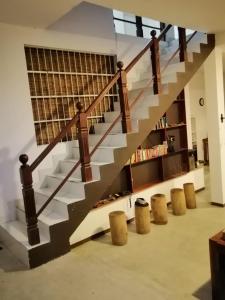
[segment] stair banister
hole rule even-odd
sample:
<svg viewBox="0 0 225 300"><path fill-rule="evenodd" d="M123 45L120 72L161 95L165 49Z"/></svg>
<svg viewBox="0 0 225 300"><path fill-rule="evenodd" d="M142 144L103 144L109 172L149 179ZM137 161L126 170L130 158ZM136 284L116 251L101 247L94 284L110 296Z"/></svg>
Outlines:
<svg viewBox="0 0 225 300"><path fill-rule="evenodd" d="M77 123L77 133L79 145L80 158L81 166L81 173L82 181L84 182L91 181L92 179L92 172L90 164L90 157L88 140L88 136L87 115L83 110L83 106L79 101L76 105L76 106L78 110L78 117L79 119Z"/></svg>
<svg viewBox="0 0 225 300"><path fill-rule="evenodd" d="M33 212L37 216L33 219L36 223L37 218L51 201L54 197L67 181L80 164L83 163L83 170L82 181L88 181L92 179L92 175L89 169L90 163L90 158L101 143L122 116L123 122L123 132L128 132L131 130L130 119L130 115L127 96L126 75L133 67L150 47L154 42L151 40L148 44L130 63L124 71L122 68L122 64L118 64L119 71L115 74L111 80L92 103L83 113L80 109L80 113L76 114L71 121L70 120L63 129L58 135L46 148L38 157L29 167L31 179L32 181L32 173L35 169L55 146L66 134L74 124L80 123L80 114L84 114L82 116L84 120L82 124L86 127L86 119L100 102L104 97L109 90L113 87L115 83L119 81L120 91L120 96L122 97L121 114L117 117L113 123L91 152L89 156L89 149L87 139L87 131L85 128L84 141L82 137L83 149L81 152L81 160L78 161L72 169L65 177L43 206L39 210L37 213L34 209ZM159 42L165 34L173 25L168 25L160 34L157 40ZM131 106L139 99L136 98L133 102ZM86 159L84 159L84 155L87 155ZM38 239L36 239L35 243L38 243Z"/></svg>
<svg viewBox="0 0 225 300"><path fill-rule="evenodd" d="M122 132L125 133L131 132L131 124L130 109L128 99L127 79L127 74L125 70L123 68L123 62L119 61L117 64L117 65L119 69L120 76L118 80L119 93L120 105L122 120L121 119L122 128Z"/></svg>
<svg viewBox="0 0 225 300"><path fill-rule="evenodd" d="M178 27L179 46L179 54L180 62L185 62L183 61L187 60L187 48L186 33L186 29L181 27Z"/></svg>
<svg viewBox="0 0 225 300"><path fill-rule="evenodd" d="M25 154L21 154L23 155L20 155L19 159L22 164L20 168L20 175L22 186L22 191L24 202L25 215L26 219L27 229L28 241L30 245L34 245L40 243L40 236L38 226L38 222L37 218L35 200L34 195L34 191L32 185L33 181L32 176L32 172L30 166L27 164L28 160L28 156Z"/></svg>
<svg viewBox="0 0 225 300"><path fill-rule="evenodd" d="M152 70L153 84L153 90L154 94L158 94L161 93L162 89L161 83L160 64L160 58L159 45L159 41L156 37L156 30L152 30L151 33L152 38L150 47L151 55Z"/></svg>

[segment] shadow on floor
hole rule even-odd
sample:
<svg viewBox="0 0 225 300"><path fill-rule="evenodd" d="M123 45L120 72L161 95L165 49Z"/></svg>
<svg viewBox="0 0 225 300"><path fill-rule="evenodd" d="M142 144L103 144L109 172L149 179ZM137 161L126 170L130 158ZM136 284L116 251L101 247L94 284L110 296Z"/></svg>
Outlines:
<svg viewBox="0 0 225 300"><path fill-rule="evenodd" d="M211 286L211 282L210 280L207 282L202 286L195 292L193 293L193 297L194 295L197 299L204 300L212 300L212 293Z"/></svg>

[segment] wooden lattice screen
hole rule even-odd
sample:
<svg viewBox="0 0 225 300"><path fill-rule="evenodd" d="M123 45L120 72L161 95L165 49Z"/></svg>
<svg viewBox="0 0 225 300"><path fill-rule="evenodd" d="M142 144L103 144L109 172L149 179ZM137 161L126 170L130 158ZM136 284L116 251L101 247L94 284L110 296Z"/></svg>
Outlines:
<svg viewBox="0 0 225 300"><path fill-rule="evenodd" d="M76 104L79 100L86 109L114 75L115 71L115 56L90 53L85 53L51 49L30 47L26 46L25 51L33 114L37 143L39 145L50 143L52 140L72 117L77 113ZM89 129L94 123L102 121L103 112L112 110L113 104L117 97L117 90L114 86L103 100L94 111L88 121ZM75 125L62 141L68 141L76 138L76 128Z"/></svg>

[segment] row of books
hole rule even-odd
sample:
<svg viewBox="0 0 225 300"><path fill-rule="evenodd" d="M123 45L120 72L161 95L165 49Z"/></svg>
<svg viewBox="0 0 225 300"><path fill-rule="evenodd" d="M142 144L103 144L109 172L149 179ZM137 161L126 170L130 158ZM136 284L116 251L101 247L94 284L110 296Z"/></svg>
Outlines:
<svg viewBox="0 0 225 300"><path fill-rule="evenodd" d="M168 121L166 116L165 116L161 118L160 119L157 123L155 127L156 131L158 129L164 128L167 128L168 126Z"/></svg>
<svg viewBox="0 0 225 300"><path fill-rule="evenodd" d="M167 146L167 141L166 141L162 143L164 144L160 144L155 146L151 148L145 149L137 149L135 153L131 156L131 164L142 161L151 159L157 157L162 156L167 154L168 144Z"/></svg>

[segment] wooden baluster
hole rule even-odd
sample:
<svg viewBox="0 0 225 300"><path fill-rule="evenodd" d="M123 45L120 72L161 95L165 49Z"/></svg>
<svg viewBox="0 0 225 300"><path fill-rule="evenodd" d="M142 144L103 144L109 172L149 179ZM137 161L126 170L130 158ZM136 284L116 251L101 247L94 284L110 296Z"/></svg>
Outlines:
<svg viewBox="0 0 225 300"><path fill-rule="evenodd" d="M186 36L186 32L185 28L178 27L179 43L179 48L180 48L179 52L180 62L186 61L187 59L187 49Z"/></svg>
<svg viewBox="0 0 225 300"><path fill-rule="evenodd" d="M152 29L151 34L152 38L152 42L150 47L151 53L152 70L153 82L153 90L154 94L158 94L161 93L162 89L161 81L160 68L160 59L159 46L159 42L157 38L156 37L156 31Z"/></svg>
<svg viewBox="0 0 225 300"><path fill-rule="evenodd" d="M40 237L39 233L38 224L37 226L38 221L36 213L36 208L34 195L34 191L32 185L33 181L32 177L32 173L30 167L27 163L28 161L28 156L25 154L21 154L23 155L20 155L19 159L22 164L20 168L20 174L21 182L23 187L22 190L24 203L25 213L27 228L28 240L30 245L35 245L39 243L40 243Z"/></svg>
<svg viewBox="0 0 225 300"><path fill-rule="evenodd" d="M136 33L137 37L143 37L143 31L142 24L143 26L142 21L142 17L138 16L134 17L136 18Z"/></svg>
<svg viewBox="0 0 225 300"><path fill-rule="evenodd" d="M123 69L123 62L119 61L117 64L120 74L120 78L118 79L119 95L120 101L120 105L122 117L122 122L121 120L122 128L122 132L125 133L131 132L131 126L130 109L128 99L127 79L127 77L126 73Z"/></svg>
<svg viewBox="0 0 225 300"><path fill-rule="evenodd" d="M83 106L79 101L76 105L79 115L79 120L77 123L77 129L78 135L79 147L81 166L81 171L82 181L84 182L91 181L92 179L92 172L90 164L90 157L88 139L88 131L87 120L87 116L85 112L83 112Z"/></svg>

